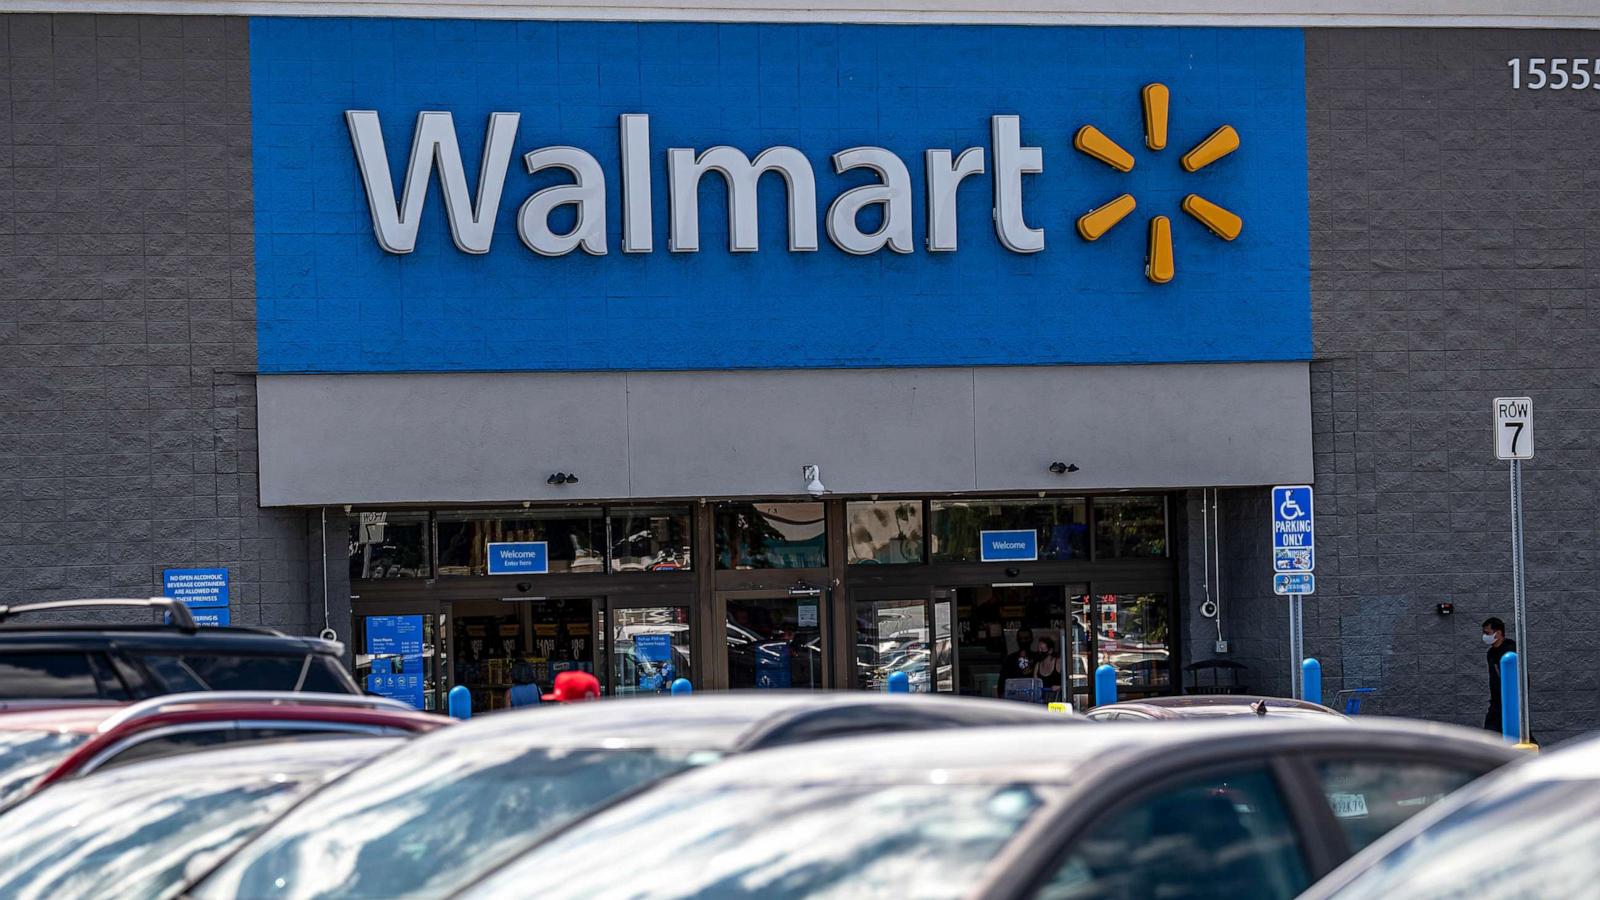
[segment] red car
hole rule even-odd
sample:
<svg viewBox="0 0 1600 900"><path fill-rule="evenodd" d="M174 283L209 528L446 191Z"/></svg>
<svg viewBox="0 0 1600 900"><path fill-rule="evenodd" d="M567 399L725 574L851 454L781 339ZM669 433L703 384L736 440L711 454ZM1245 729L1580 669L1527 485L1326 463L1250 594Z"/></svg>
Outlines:
<svg viewBox="0 0 1600 900"><path fill-rule="evenodd" d="M452 721L440 716L418 712L399 702L382 698L333 694L252 692L208 692L165 695L129 705L87 705L0 712L0 810L54 782L129 762L239 743L352 735L410 735L434 730Z"/></svg>

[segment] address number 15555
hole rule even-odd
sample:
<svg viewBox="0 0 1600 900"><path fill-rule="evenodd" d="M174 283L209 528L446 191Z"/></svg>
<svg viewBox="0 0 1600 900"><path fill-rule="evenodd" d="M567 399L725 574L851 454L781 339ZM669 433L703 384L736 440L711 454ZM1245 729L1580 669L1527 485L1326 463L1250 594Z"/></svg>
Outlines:
<svg viewBox="0 0 1600 900"><path fill-rule="evenodd" d="M1574 58L1512 58L1506 62L1512 73L1512 86L1514 90L1525 88L1532 90L1600 89L1600 59Z"/></svg>

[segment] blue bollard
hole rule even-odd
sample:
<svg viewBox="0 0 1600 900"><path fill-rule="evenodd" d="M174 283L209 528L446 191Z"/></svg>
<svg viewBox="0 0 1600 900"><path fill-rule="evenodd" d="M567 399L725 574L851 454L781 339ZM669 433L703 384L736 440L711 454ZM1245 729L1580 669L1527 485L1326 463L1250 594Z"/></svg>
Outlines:
<svg viewBox="0 0 1600 900"><path fill-rule="evenodd" d="M893 672L888 677L885 690L889 693L910 693L909 676L904 672Z"/></svg>
<svg viewBox="0 0 1600 900"><path fill-rule="evenodd" d="M1111 664L1102 664L1097 669L1095 675L1095 706L1117 703L1117 670Z"/></svg>
<svg viewBox="0 0 1600 900"><path fill-rule="evenodd" d="M458 685L450 689L448 696L448 712L450 717L463 721L469 719L471 715L471 698L470 691L465 685Z"/></svg>
<svg viewBox="0 0 1600 900"><path fill-rule="evenodd" d="M1320 662L1314 658L1305 658L1301 664L1302 672L1302 699L1312 703L1322 704L1322 676Z"/></svg>
<svg viewBox="0 0 1600 900"><path fill-rule="evenodd" d="M1521 704L1518 654L1513 651L1502 656L1499 665L1499 672L1501 683L1501 699L1502 703L1501 724L1503 736L1508 743L1520 743L1521 718L1520 711Z"/></svg>
<svg viewBox="0 0 1600 900"><path fill-rule="evenodd" d="M692 694L692 683L686 678L681 677L676 679L671 683L670 690L671 695L676 696L687 696Z"/></svg>

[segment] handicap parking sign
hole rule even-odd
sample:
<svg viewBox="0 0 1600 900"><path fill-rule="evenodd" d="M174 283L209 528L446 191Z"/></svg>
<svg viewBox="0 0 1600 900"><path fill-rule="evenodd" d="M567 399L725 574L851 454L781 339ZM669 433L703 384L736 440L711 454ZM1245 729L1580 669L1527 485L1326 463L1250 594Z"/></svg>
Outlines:
<svg viewBox="0 0 1600 900"><path fill-rule="evenodd" d="M1283 573L1312 572L1315 566L1314 537L1313 492L1309 485L1273 487L1271 496L1272 514L1272 551L1274 572Z"/></svg>

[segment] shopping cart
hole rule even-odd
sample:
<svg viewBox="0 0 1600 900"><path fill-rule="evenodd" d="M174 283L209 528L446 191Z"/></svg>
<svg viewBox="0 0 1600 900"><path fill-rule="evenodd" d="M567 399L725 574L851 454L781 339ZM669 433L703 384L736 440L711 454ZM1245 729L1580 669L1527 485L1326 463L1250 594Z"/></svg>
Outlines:
<svg viewBox="0 0 1600 900"><path fill-rule="evenodd" d="M1376 690L1372 688L1358 688L1339 691L1337 695L1342 705L1342 710L1346 715L1353 716L1360 714L1363 701L1369 699Z"/></svg>

